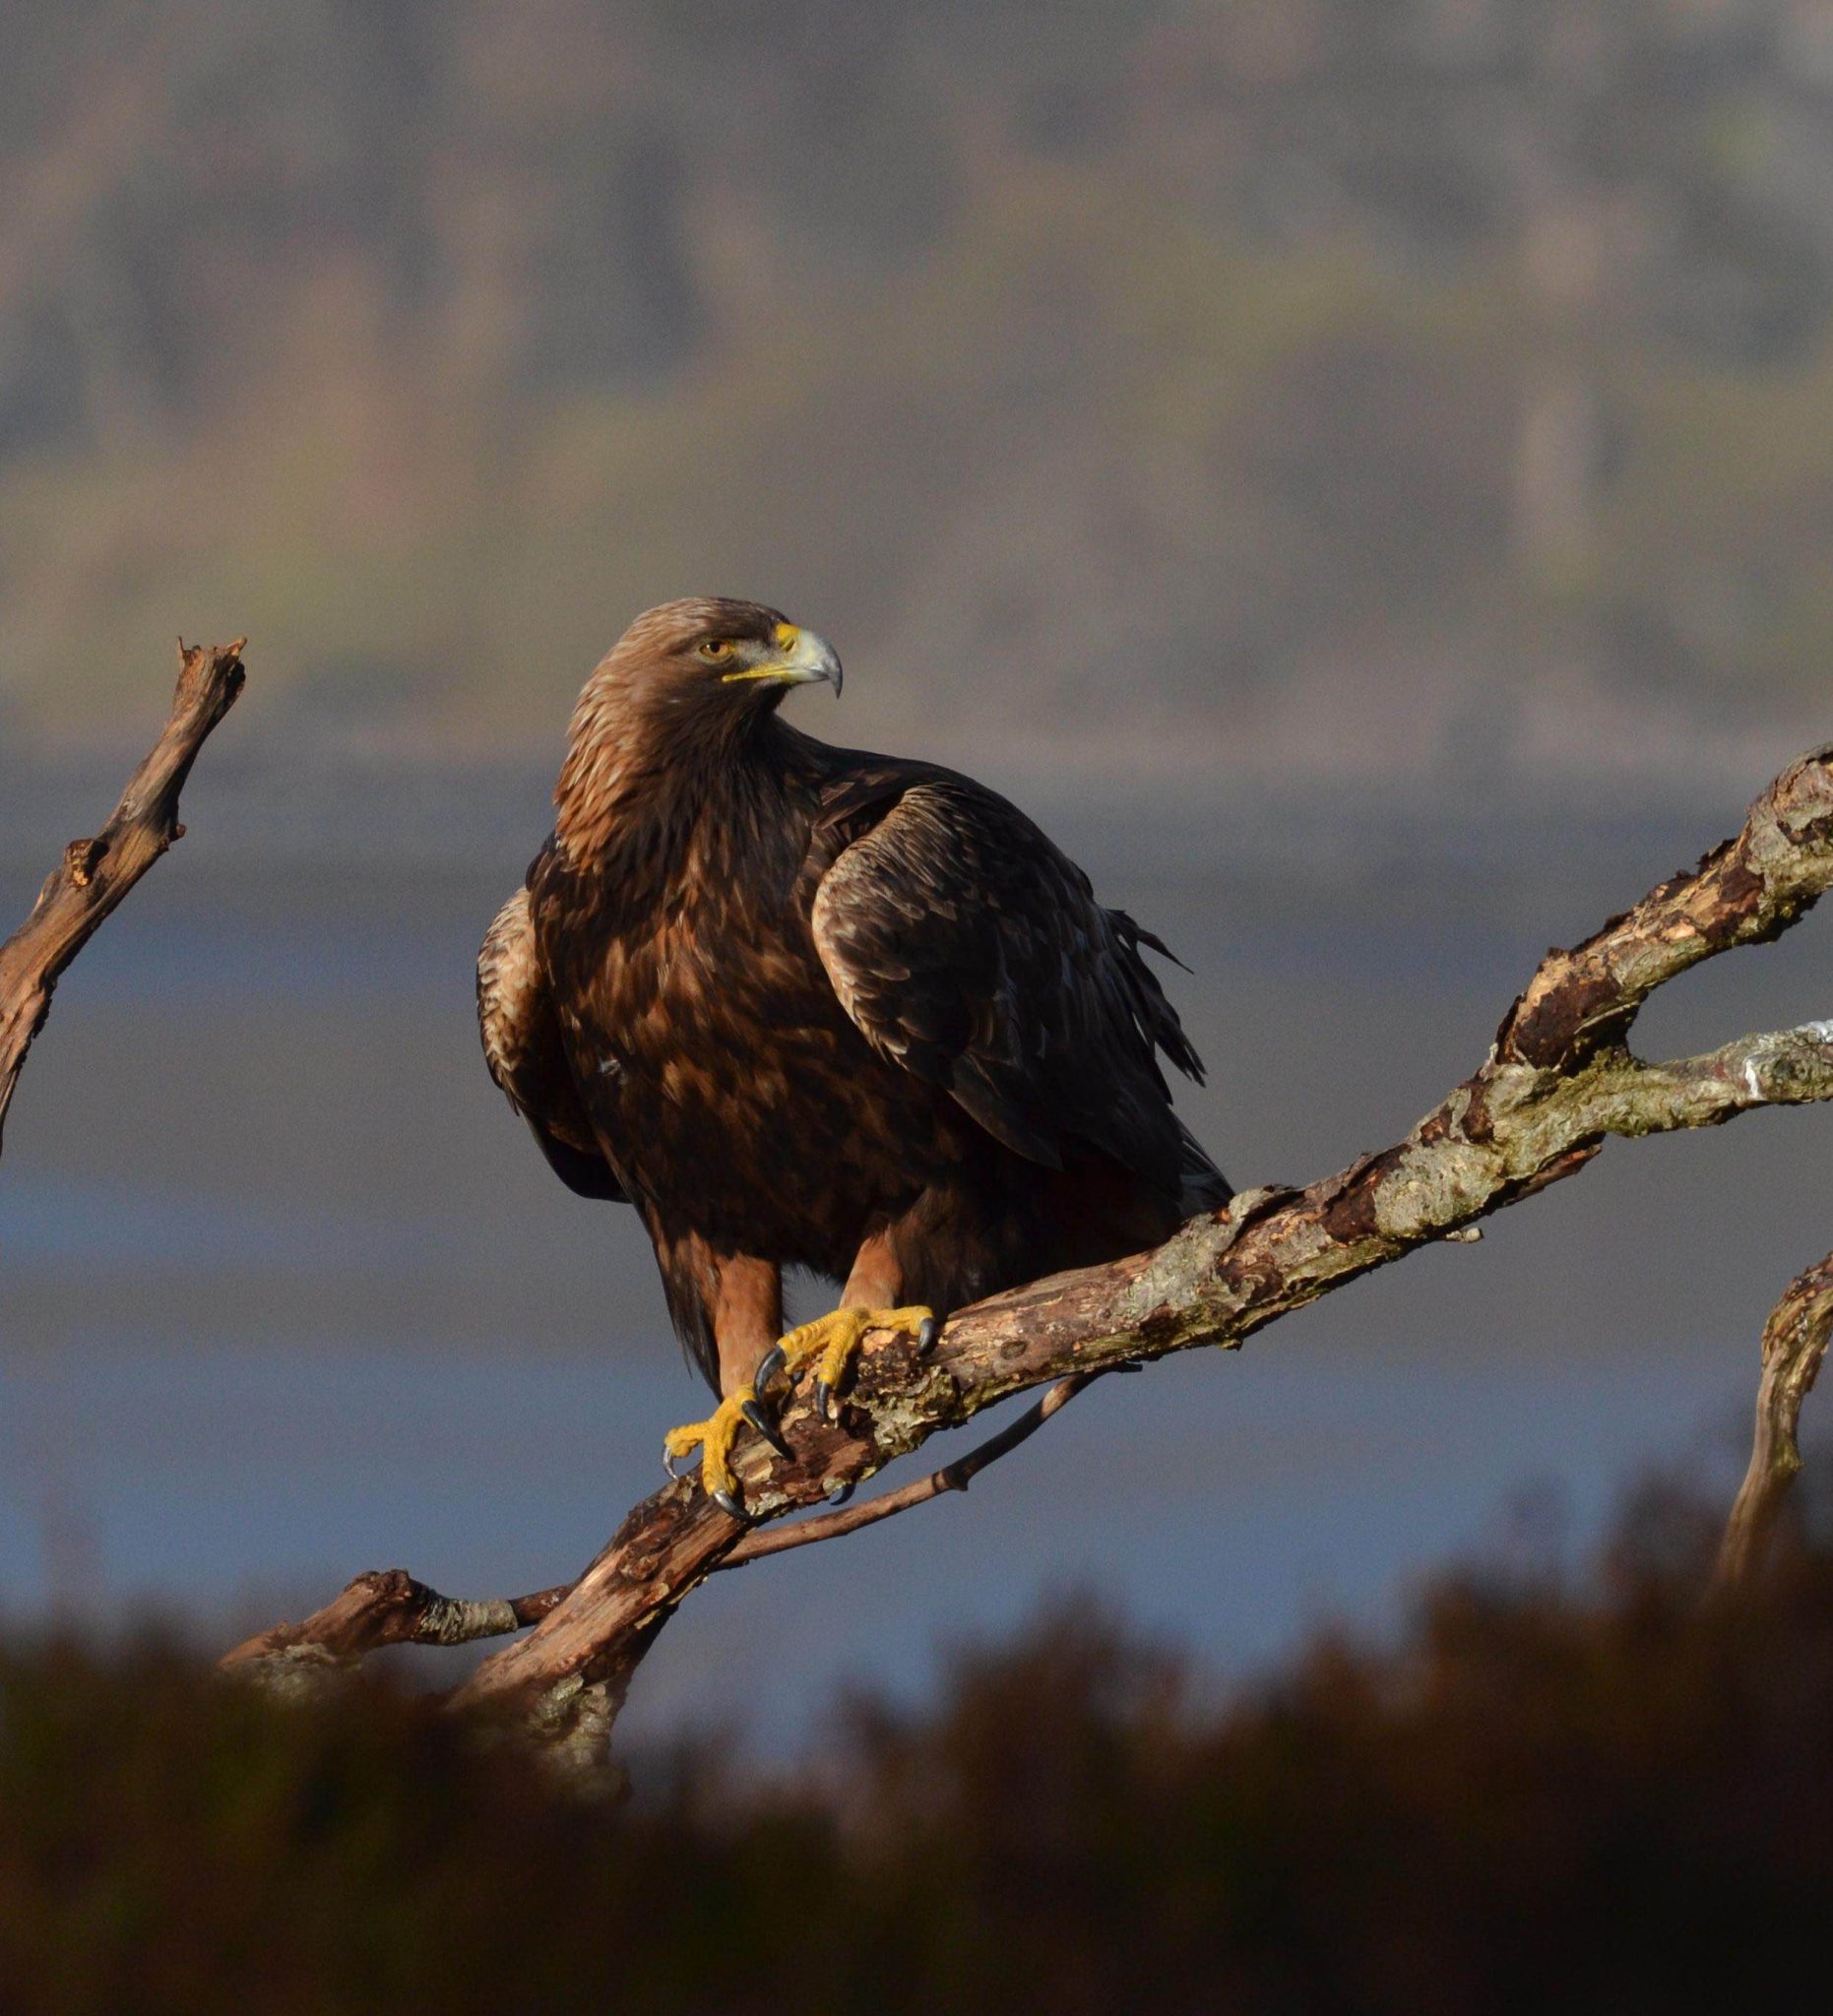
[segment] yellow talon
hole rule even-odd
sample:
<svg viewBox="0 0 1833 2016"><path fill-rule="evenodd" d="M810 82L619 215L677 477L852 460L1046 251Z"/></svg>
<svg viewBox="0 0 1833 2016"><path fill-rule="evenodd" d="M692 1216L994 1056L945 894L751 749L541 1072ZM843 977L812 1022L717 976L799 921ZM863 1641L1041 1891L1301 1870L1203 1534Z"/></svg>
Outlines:
<svg viewBox="0 0 1833 2016"><path fill-rule="evenodd" d="M702 1450L701 1480L709 1495L735 1518L742 1515L729 1454L740 1424L748 1418L746 1410L755 1404L754 1388L748 1383L725 1398L707 1419L670 1428L664 1436L664 1467L674 1476L673 1461L690 1453L697 1447Z"/></svg>
<svg viewBox="0 0 1833 2016"><path fill-rule="evenodd" d="M886 1309L844 1308L789 1332L759 1368L765 1379L773 1376L772 1359L792 1369L814 1358L816 1410L831 1418L833 1396L866 1334L875 1331L908 1332L918 1336L925 1350L935 1334L935 1318L926 1306ZM709 1496L732 1517L744 1517L729 1454L741 1423L748 1423L783 1456L790 1453L770 1413L759 1403L754 1379L722 1400L708 1419L671 1428L664 1435L664 1466L672 1480L675 1461L701 1450L701 1480Z"/></svg>
<svg viewBox="0 0 1833 2016"><path fill-rule="evenodd" d="M923 1305L890 1309L842 1308L789 1332L780 1342L786 1364L791 1369L816 1357L815 1392L817 1411L825 1418L832 1418L832 1398L866 1333L878 1330L920 1334L925 1326L934 1327L933 1311Z"/></svg>

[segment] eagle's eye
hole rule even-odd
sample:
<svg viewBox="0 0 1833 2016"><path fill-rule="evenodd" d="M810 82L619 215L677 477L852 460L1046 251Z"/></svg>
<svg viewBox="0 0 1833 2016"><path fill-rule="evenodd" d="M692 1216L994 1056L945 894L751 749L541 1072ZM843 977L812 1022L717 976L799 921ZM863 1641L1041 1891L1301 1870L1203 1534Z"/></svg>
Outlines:
<svg viewBox="0 0 1833 2016"><path fill-rule="evenodd" d="M730 640L716 639L703 642L698 648L698 655L708 662L717 663L727 660L733 655L734 647Z"/></svg>

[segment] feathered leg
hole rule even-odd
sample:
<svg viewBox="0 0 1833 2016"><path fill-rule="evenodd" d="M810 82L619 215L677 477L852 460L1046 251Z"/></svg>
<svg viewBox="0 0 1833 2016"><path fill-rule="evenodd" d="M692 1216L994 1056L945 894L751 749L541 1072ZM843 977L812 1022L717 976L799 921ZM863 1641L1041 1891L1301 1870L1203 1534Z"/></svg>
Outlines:
<svg viewBox="0 0 1833 2016"><path fill-rule="evenodd" d="M675 1462L700 1449L702 1482L714 1500L733 1517L744 1516L729 1454L741 1423L747 1423L782 1454L789 1452L773 1419L757 1399L757 1372L782 1328L781 1271L776 1265L746 1256L708 1256L702 1258L704 1307L712 1330L722 1401L709 1418L670 1429L664 1437L664 1469L675 1478Z"/></svg>

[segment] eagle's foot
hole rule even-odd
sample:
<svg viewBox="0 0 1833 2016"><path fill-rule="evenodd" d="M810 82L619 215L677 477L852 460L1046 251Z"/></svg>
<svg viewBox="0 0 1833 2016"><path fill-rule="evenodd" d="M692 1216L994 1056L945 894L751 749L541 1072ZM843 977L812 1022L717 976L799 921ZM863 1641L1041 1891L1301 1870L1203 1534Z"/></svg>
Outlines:
<svg viewBox="0 0 1833 2016"><path fill-rule="evenodd" d="M789 1332L759 1365L753 1379L760 1390L780 1368L793 1372L813 1358L816 1362L814 1394L817 1411L825 1420L835 1418L834 1397L866 1333L878 1330L915 1333L924 1351L932 1345L938 1328L933 1311L923 1305L887 1309L842 1308Z"/></svg>
<svg viewBox="0 0 1833 2016"><path fill-rule="evenodd" d="M730 1460L731 1448L741 1422L751 1426L782 1455L789 1455L788 1446L758 1401L754 1384L746 1384L725 1398L706 1420L684 1424L668 1430L664 1437L664 1468L672 1480L680 1476L674 1465L697 1448L701 1450L701 1480L710 1497L732 1518L745 1517Z"/></svg>

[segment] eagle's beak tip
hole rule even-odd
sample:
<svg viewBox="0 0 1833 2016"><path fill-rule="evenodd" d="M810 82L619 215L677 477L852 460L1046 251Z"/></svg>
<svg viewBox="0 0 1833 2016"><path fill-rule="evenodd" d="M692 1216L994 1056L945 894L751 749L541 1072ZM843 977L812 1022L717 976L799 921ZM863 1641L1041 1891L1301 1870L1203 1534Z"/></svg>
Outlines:
<svg viewBox="0 0 1833 2016"><path fill-rule="evenodd" d="M805 668L805 676L812 681L824 681L830 684L837 697L841 695L844 677L843 665L838 654L830 644L813 632L803 631L801 635L795 659L791 662L799 662Z"/></svg>

